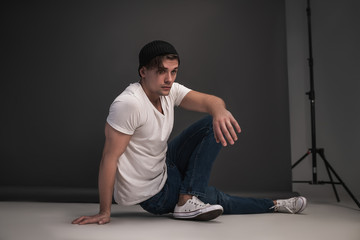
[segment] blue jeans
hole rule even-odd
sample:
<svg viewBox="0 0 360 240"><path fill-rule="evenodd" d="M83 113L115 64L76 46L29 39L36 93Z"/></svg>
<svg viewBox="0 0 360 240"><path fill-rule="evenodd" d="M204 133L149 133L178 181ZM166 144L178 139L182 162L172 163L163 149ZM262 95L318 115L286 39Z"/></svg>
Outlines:
<svg viewBox="0 0 360 240"><path fill-rule="evenodd" d="M196 196L205 203L218 204L224 208L224 214L244 214L274 212L270 208L274 205L272 200L268 199L242 198L244 197L231 196L220 191L215 188L208 185L210 175L212 166L222 146L220 143L216 143L213 132L212 117L208 116L195 123L185 130L168 144L167 159L166 159L168 178L163 188L160 192L144 202L140 203L141 207L147 211L154 214L164 214L173 212L179 198L179 194L190 194Z"/></svg>

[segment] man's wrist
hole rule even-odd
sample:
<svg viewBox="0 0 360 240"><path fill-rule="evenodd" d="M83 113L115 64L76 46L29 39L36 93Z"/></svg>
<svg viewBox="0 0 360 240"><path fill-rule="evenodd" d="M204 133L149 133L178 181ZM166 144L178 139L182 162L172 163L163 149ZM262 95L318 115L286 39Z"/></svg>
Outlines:
<svg viewBox="0 0 360 240"><path fill-rule="evenodd" d="M111 211L112 210L108 209L103 210L105 209L100 209L99 214L106 215L110 216L111 215Z"/></svg>

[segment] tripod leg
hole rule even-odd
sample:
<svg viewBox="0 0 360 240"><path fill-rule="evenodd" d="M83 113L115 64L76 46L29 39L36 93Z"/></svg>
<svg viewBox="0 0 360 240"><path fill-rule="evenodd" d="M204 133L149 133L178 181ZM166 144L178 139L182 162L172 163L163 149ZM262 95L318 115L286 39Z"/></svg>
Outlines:
<svg viewBox="0 0 360 240"><path fill-rule="evenodd" d="M292 169L296 166L304 159L311 153L311 150L307 150L309 151L307 152L297 161L293 164L291 168L292 168Z"/></svg>
<svg viewBox="0 0 360 240"><path fill-rule="evenodd" d="M332 187L335 194L335 196L337 200L337 202L340 202L340 199L338 194L334 183L332 177L331 173L329 169L329 167L325 162L327 172L329 176L331 184L332 184Z"/></svg>
<svg viewBox="0 0 360 240"><path fill-rule="evenodd" d="M353 200L357 205L360 209L360 203L355 197L350 190L345 184L335 171L328 161L327 161L323 152L322 150L320 153L319 151L319 154L324 161L328 168L332 171L335 176L340 182L344 188Z"/></svg>
<svg viewBox="0 0 360 240"><path fill-rule="evenodd" d="M340 199L335 186L331 173L329 169L329 167L328 162L324 160L324 151L323 149L319 149L317 152L318 152L321 158L323 158L325 165L330 181L331 184L337 200L337 202L340 202Z"/></svg>

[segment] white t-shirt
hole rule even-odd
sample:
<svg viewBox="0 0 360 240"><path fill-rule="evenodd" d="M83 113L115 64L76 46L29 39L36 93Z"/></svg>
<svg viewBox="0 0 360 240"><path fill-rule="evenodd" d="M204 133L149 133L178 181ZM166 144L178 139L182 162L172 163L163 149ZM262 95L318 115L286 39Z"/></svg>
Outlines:
<svg viewBox="0 0 360 240"><path fill-rule="evenodd" d="M158 193L163 187L167 178L166 161L167 141L173 128L174 116L174 106L178 106L184 97L191 90L180 84L173 83L169 96L160 96L163 113L160 113L150 101L139 83L133 83L128 86L114 101L110 107L109 114L107 118L108 124L118 131L132 136L130 141L125 151L119 158L114 189L114 198L117 203L123 205L132 205L144 201Z"/></svg>

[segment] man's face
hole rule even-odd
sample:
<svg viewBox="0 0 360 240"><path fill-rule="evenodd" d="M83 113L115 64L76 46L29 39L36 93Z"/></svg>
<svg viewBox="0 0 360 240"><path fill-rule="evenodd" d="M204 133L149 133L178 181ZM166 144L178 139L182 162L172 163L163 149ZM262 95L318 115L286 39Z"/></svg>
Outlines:
<svg viewBox="0 0 360 240"><path fill-rule="evenodd" d="M154 99L158 98L160 96L167 96L169 93L173 83L175 81L178 69L178 59L171 60L165 58L162 63L163 67L148 69L144 66L140 71L142 79L142 85L146 94L147 94L149 98Z"/></svg>

